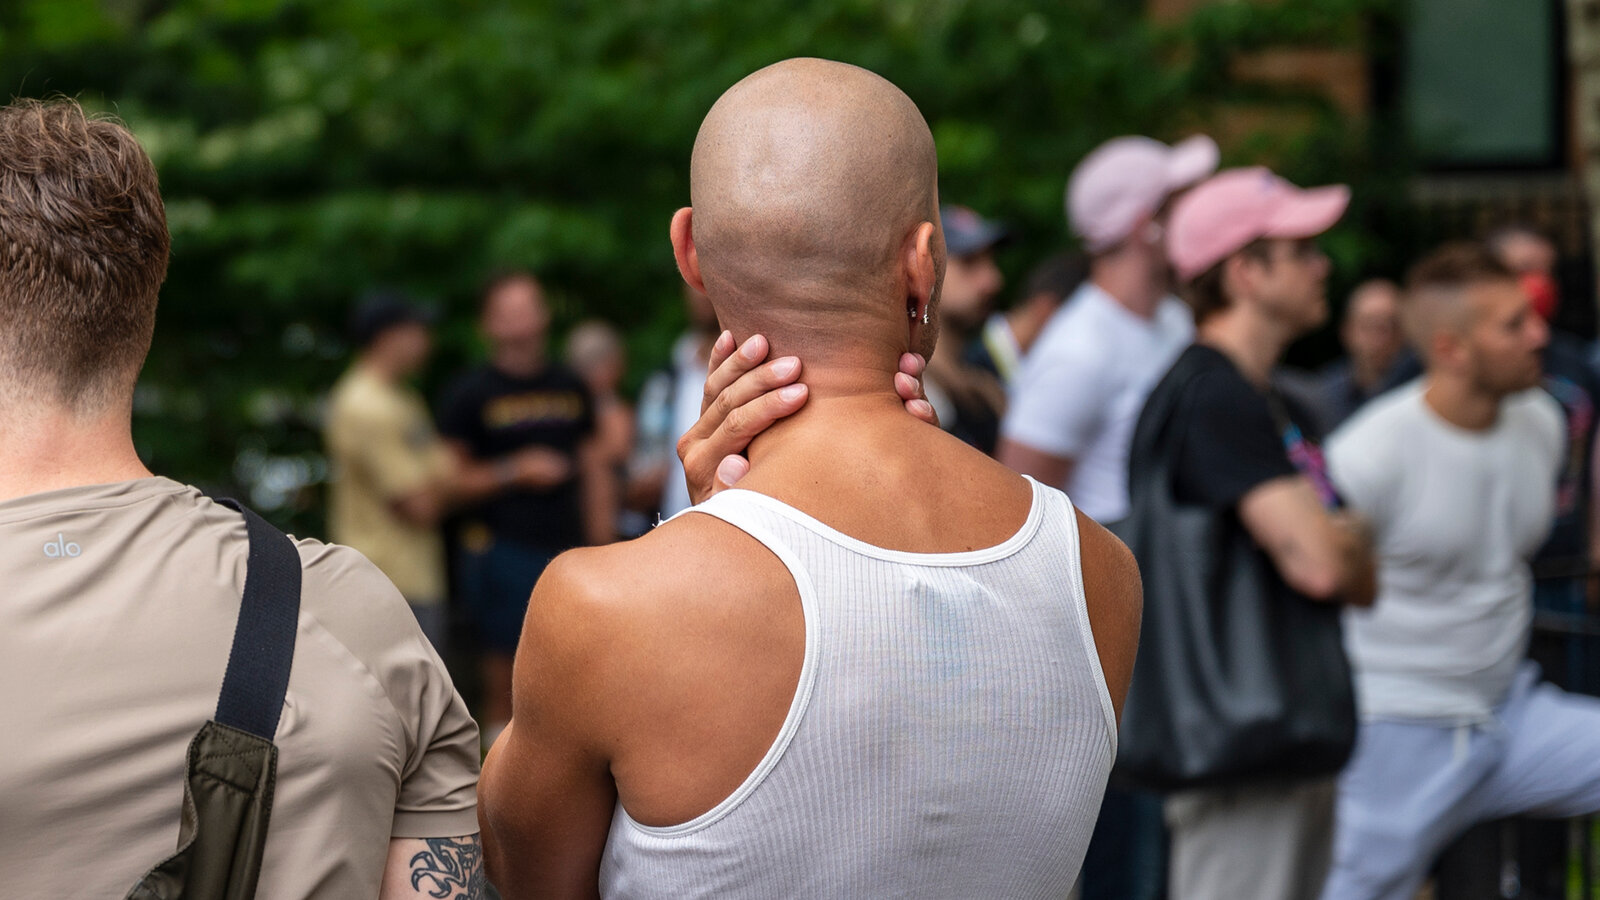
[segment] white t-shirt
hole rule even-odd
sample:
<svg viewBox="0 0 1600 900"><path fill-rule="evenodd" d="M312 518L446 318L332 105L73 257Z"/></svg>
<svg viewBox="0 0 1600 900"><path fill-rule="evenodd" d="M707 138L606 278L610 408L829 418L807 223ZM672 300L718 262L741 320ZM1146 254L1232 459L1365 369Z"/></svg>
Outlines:
<svg viewBox="0 0 1600 900"><path fill-rule="evenodd" d="M1026 357L1011 388L1007 413L1002 424L1002 436L1041 452L1074 459L1073 471L1063 488L1085 514L1102 523L1124 518L1128 509L1127 461L1133 428L1151 390L1194 336L1193 317L1181 301L1169 296L1162 300L1150 320L1133 313L1092 282L1085 282L1052 318Z"/></svg>
<svg viewBox="0 0 1600 900"><path fill-rule="evenodd" d="M1555 401L1539 388L1503 400L1496 425L1485 431L1466 431L1445 421L1425 403L1421 379L1371 402L1329 439L1326 453L1330 476L1348 505L1368 518L1374 527L1379 567L1379 593L1374 607L1345 612L1346 644L1355 670L1358 705L1364 718L1445 720L1460 723L1486 720L1502 700L1525 653L1532 613L1529 559L1541 545L1551 526L1557 473L1564 449L1562 412Z"/></svg>

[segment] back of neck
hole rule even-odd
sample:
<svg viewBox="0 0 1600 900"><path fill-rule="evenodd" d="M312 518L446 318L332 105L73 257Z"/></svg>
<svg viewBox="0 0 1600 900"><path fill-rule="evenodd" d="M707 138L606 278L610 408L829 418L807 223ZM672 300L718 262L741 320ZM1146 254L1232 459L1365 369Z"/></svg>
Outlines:
<svg viewBox="0 0 1600 900"><path fill-rule="evenodd" d="M0 501L47 491L150 477L151 473L140 460L134 448L127 410L94 417L80 417L69 411L46 407L11 405L0 417Z"/></svg>
<svg viewBox="0 0 1600 900"><path fill-rule="evenodd" d="M1502 397L1479 390L1465 379L1446 374L1429 372L1424 383L1424 401L1440 418L1461 429L1471 431L1487 431L1497 424Z"/></svg>
<svg viewBox="0 0 1600 900"><path fill-rule="evenodd" d="M1240 370L1248 380L1262 388L1269 384L1272 372L1279 362L1291 339L1286 330L1277 324L1254 314L1253 309L1236 305L1207 319L1197 327L1197 341L1224 353Z"/></svg>
<svg viewBox="0 0 1600 900"><path fill-rule="evenodd" d="M1092 265L1092 280L1095 285L1132 313L1143 318L1151 318L1167 292L1165 284L1144 260L1126 254L1096 259Z"/></svg>

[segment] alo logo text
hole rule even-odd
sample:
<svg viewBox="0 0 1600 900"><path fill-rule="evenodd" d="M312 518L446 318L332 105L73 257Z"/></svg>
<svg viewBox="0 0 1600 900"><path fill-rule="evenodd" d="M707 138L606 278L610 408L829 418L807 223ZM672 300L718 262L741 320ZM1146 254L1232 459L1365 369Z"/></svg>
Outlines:
<svg viewBox="0 0 1600 900"><path fill-rule="evenodd" d="M66 541L63 534L59 533L57 539L46 543L43 548L45 556L52 558L79 557L83 550L78 543Z"/></svg>

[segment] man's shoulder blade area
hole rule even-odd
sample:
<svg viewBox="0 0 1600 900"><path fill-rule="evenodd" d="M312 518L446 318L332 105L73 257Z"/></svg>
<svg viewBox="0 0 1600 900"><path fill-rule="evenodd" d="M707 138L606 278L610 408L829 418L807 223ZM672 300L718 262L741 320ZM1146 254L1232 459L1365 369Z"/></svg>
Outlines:
<svg viewBox="0 0 1600 900"><path fill-rule="evenodd" d="M679 609L695 600L747 588L763 568L782 573L782 564L757 541L733 525L709 515L691 513L677 517L630 541L569 551L558 557L541 578L534 597L568 606L603 607L621 615L649 615L658 608ZM762 556L771 563L764 568Z"/></svg>

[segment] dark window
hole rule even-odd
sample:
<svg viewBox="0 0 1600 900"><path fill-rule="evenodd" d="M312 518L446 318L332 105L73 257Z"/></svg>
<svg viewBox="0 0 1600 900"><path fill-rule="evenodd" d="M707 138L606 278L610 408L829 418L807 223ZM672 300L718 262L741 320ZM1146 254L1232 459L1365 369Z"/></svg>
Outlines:
<svg viewBox="0 0 1600 900"><path fill-rule="evenodd" d="M1408 17L1401 22L1403 49L1398 68L1401 111L1407 129L1424 165L1440 168L1540 168L1562 166L1566 130L1563 32L1560 0L1411 0Z"/></svg>

